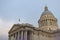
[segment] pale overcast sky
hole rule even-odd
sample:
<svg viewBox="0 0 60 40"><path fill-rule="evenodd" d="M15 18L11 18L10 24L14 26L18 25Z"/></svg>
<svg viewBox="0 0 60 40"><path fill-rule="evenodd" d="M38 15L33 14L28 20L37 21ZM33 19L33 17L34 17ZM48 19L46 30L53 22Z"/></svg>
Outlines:
<svg viewBox="0 0 60 40"><path fill-rule="evenodd" d="M15 24L18 23L18 19L20 18L20 22L23 23L28 23L33 24L36 28L38 25L38 20L40 17L40 16L44 10L45 5L47 5L49 9L54 15L58 20L58 24L60 24L60 0L0 0L0 40L7 40L8 38L8 32L12 25L15 23Z"/></svg>

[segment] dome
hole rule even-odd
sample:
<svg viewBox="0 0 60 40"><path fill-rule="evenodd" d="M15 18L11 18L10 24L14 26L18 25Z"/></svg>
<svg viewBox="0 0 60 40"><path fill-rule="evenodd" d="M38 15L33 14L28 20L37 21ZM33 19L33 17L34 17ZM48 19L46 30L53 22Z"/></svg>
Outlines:
<svg viewBox="0 0 60 40"><path fill-rule="evenodd" d="M57 21L57 20L53 14L53 13L49 11L47 6L45 6L45 8L39 20L38 19L39 28L43 29L44 30L51 30L49 29L53 30L56 30L58 28Z"/></svg>
<svg viewBox="0 0 60 40"><path fill-rule="evenodd" d="M53 12L48 11L44 11L41 16L48 15L50 15L54 17L55 16L51 13Z"/></svg>
<svg viewBox="0 0 60 40"><path fill-rule="evenodd" d="M51 11L49 11L47 6L45 6L44 12L42 14L40 18L41 19L56 19Z"/></svg>
<svg viewBox="0 0 60 40"><path fill-rule="evenodd" d="M53 16L52 12L49 11L47 6L45 6L45 9L43 13L42 12L42 16L45 15L52 15Z"/></svg>

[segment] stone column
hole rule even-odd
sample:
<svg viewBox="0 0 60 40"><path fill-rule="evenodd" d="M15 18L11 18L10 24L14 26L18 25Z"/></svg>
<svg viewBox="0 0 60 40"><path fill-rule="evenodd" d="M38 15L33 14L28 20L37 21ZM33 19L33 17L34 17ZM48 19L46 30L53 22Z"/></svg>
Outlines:
<svg viewBox="0 0 60 40"><path fill-rule="evenodd" d="M14 40L15 40L15 33L13 34L14 36Z"/></svg>
<svg viewBox="0 0 60 40"><path fill-rule="evenodd" d="M27 31L25 31L24 34L24 40L27 40Z"/></svg>
<svg viewBox="0 0 60 40"><path fill-rule="evenodd" d="M21 40L23 40L23 31L21 31Z"/></svg>
<svg viewBox="0 0 60 40"><path fill-rule="evenodd" d="M30 32L30 40L33 40L33 32Z"/></svg>
<svg viewBox="0 0 60 40"><path fill-rule="evenodd" d="M16 36L17 36L15 32L15 40L16 40Z"/></svg>

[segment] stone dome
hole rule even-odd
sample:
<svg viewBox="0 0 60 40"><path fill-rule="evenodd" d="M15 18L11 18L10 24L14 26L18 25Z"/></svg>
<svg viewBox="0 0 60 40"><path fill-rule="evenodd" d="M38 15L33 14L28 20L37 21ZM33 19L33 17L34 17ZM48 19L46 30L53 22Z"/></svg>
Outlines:
<svg viewBox="0 0 60 40"><path fill-rule="evenodd" d="M41 19L55 19L56 21L56 19L51 11L49 11L47 6L45 6L44 12L42 14L40 18Z"/></svg>
<svg viewBox="0 0 60 40"><path fill-rule="evenodd" d="M53 13L49 11L47 6L45 6L45 8L39 20L38 19L39 28L41 29L48 30L52 29L50 30L56 30L58 28L57 21L57 20L53 14Z"/></svg>

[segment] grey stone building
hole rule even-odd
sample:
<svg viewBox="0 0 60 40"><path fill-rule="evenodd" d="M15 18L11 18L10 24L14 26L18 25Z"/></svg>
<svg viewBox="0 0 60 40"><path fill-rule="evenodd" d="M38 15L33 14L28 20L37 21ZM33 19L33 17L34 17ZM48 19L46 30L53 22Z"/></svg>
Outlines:
<svg viewBox="0 0 60 40"><path fill-rule="evenodd" d="M10 29L8 33L8 38L9 36L8 40L60 40L60 29L58 28L57 19L53 14L53 13L49 11L47 6L45 6L44 10L41 16L38 21L38 26L39 24L38 28L34 27L33 25L28 23L18 24L14 24L11 29Z"/></svg>

